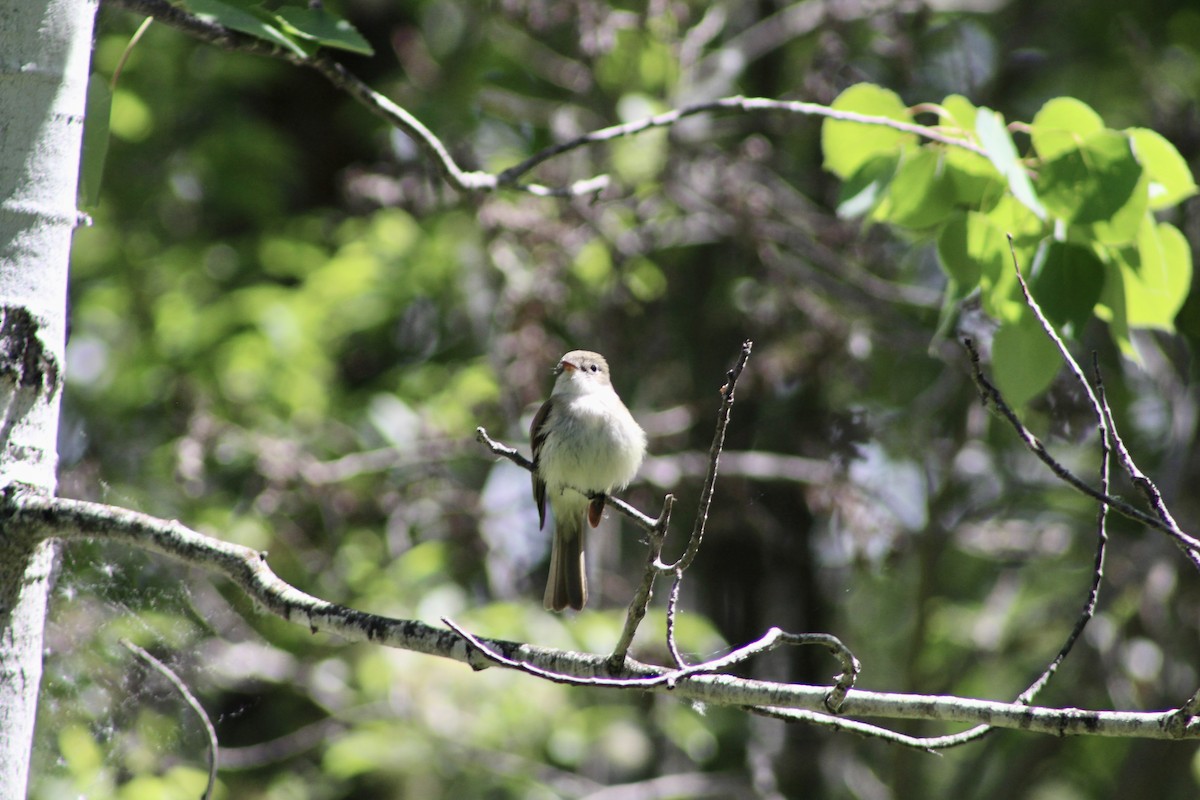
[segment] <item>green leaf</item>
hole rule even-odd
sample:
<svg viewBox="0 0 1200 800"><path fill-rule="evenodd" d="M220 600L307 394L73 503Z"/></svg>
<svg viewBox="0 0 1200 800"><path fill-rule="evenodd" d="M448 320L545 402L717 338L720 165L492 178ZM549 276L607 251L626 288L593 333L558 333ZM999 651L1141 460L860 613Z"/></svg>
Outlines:
<svg viewBox="0 0 1200 800"><path fill-rule="evenodd" d="M1004 194L1008 187L1007 181L991 161L979 154L955 147L949 147L944 150L946 175L954 194L955 203L960 206L980 210L985 210L995 204Z"/></svg>
<svg viewBox="0 0 1200 800"><path fill-rule="evenodd" d="M985 310L993 316L1003 319L1016 319L1020 312L1020 306L1011 299L1016 281L1005 231L998 227L988 215L977 212L968 212L956 217L942 227L937 239L937 251L942 268L955 283L958 291L964 294L979 286Z"/></svg>
<svg viewBox="0 0 1200 800"><path fill-rule="evenodd" d="M1096 316L1107 324L1110 335L1123 355L1140 364L1141 358L1133 344L1126 312L1127 306L1123 269L1112 279L1106 280L1100 300L1095 309Z"/></svg>
<svg viewBox="0 0 1200 800"><path fill-rule="evenodd" d="M968 99L961 95L953 94L946 97L940 105L945 114L944 123L959 130L955 131L967 139L975 132L975 123L978 111L977 107Z"/></svg>
<svg viewBox="0 0 1200 800"><path fill-rule="evenodd" d="M1031 136L1034 147L1041 159L1046 161L1078 148L1085 137L1103 130L1104 126L1102 118L1088 105L1074 98L1060 97L1048 101L1036 114L1031 125Z"/></svg>
<svg viewBox="0 0 1200 800"><path fill-rule="evenodd" d="M871 212L886 198L888 188L896 171L899 160L899 154L894 152L889 154L876 156L865 163L851 176L842 182L837 209L838 216L844 218L853 218L863 216Z"/></svg>
<svg viewBox="0 0 1200 800"><path fill-rule="evenodd" d="M285 7L277 10L274 15L286 32L299 37L313 41L323 46L341 49L365 55L373 55L374 51L364 37L346 20L331 13L322 7L311 8Z"/></svg>
<svg viewBox="0 0 1200 800"><path fill-rule="evenodd" d="M1130 326L1155 328L1167 331L1174 331L1174 319L1185 300L1191 285L1192 269L1190 246L1180 231L1168 223L1157 223L1147 214L1135 248L1126 248L1119 251L1118 260L1124 284L1127 321Z"/></svg>
<svg viewBox="0 0 1200 800"><path fill-rule="evenodd" d="M1040 249L1034 263L1031 290L1048 319L1060 330L1068 326L1074 331L1079 331L1093 315L1093 310L1103 291L1107 268L1092 249L1080 245L1053 241Z"/></svg>
<svg viewBox="0 0 1200 800"><path fill-rule="evenodd" d="M1038 187L1041 198L1052 213L1070 223L1089 223L1109 220L1129 202L1142 176L1142 167L1134 157L1129 137L1116 131L1104 130L1086 137L1078 146L1044 163L1039 171Z"/></svg>
<svg viewBox="0 0 1200 800"><path fill-rule="evenodd" d="M1150 177L1149 198L1150 209L1158 210L1170 207L1197 193L1197 185L1187 164L1178 151L1169 141L1153 130L1142 128L1131 128L1126 130L1132 141L1135 156Z"/></svg>
<svg viewBox="0 0 1200 800"><path fill-rule="evenodd" d="M885 126L826 119L822 127L821 137L825 168L843 179L848 179L874 158L891 154L906 146L915 146L918 140L915 134L895 130ZM897 94L875 85L863 83L850 87L840 94L833 104L834 109L912 123L912 114Z"/></svg>
<svg viewBox="0 0 1200 800"><path fill-rule="evenodd" d="M1009 404L1015 408L1023 406L1048 387L1062 366L1061 356L1055 344L1048 336L1032 313L1026 312L1015 322L1005 322L996 333L992 345L993 370L997 387Z"/></svg>
<svg viewBox="0 0 1200 800"><path fill-rule="evenodd" d="M112 93L107 81L97 73L92 73L88 81L78 192L79 203L82 207L93 208L98 204L109 140L109 126L112 103Z"/></svg>
<svg viewBox="0 0 1200 800"><path fill-rule="evenodd" d="M1091 235L1096 241L1106 245L1123 245L1134 241L1138 235L1149 204L1149 194L1151 183L1150 176L1143 171L1127 202L1108 219L1095 222L1091 227Z"/></svg>
<svg viewBox="0 0 1200 800"><path fill-rule="evenodd" d="M1016 149L1010 134L1005 126L1003 118L999 113L986 108L980 108L977 114L975 126L981 142L990 160L1005 178L1014 196L1040 219L1045 219L1046 213L1023 166L1018 159Z"/></svg>
<svg viewBox="0 0 1200 800"><path fill-rule="evenodd" d="M914 230L928 229L942 222L952 211L955 198L954 186L945 170L944 154L941 149L921 148L904 152L899 167L888 189L885 200L872 215L876 219Z"/></svg>
<svg viewBox="0 0 1200 800"><path fill-rule="evenodd" d="M202 20L217 23L227 28L259 38L288 50L301 57L307 57L307 52L297 43L278 28L250 12L218 0L186 0L185 7Z"/></svg>

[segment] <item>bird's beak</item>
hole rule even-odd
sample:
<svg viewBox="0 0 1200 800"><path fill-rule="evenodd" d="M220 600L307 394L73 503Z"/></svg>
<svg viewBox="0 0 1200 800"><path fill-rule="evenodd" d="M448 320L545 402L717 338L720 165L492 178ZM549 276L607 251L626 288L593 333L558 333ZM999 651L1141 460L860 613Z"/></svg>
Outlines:
<svg viewBox="0 0 1200 800"><path fill-rule="evenodd" d="M573 371L578 369L577 365L565 360L559 362L555 370L555 374L557 375L561 374L564 370L569 370Z"/></svg>

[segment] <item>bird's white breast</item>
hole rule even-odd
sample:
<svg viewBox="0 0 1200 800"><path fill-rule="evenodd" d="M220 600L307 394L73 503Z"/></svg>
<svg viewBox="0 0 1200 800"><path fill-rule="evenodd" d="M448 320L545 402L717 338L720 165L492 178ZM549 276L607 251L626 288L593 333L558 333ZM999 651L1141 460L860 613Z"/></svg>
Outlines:
<svg viewBox="0 0 1200 800"><path fill-rule="evenodd" d="M643 431L613 393L606 397L597 391L584 394L563 393L550 413L556 418L546 420L556 428L560 425L565 436L551 434L544 442L539 455L543 475L553 475L555 487L569 486L580 490L609 492L623 488L636 474L645 452L646 437ZM572 446L564 446L564 442L571 442Z"/></svg>

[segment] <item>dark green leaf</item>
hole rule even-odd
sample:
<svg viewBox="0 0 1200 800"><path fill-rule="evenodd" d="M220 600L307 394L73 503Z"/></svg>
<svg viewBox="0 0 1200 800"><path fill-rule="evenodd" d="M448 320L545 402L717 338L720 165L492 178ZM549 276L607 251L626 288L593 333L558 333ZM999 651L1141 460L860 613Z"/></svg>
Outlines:
<svg viewBox="0 0 1200 800"><path fill-rule="evenodd" d="M997 331L993 341L993 368L997 386L1009 404L1015 408L1023 406L1048 387L1062 366L1061 356L1056 346L1033 315L1027 312L1015 322L1007 322Z"/></svg>
<svg viewBox="0 0 1200 800"><path fill-rule="evenodd" d="M1104 130L1086 137L1078 146L1043 164L1039 171L1038 188L1042 200L1051 212L1071 223L1090 223L1109 220L1128 203L1142 176L1142 167L1134 157L1128 136L1115 131Z"/></svg>
<svg viewBox="0 0 1200 800"><path fill-rule="evenodd" d="M109 125L112 101L112 94L107 81L97 73L92 73L88 83L78 191L80 206L93 209L98 203L109 141Z"/></svg>
<svg viewBox="0 0 1200 800"><path fill-rule="evenodd" d="M306 57L307 53L302 47L278 28L250 12L218 0L186 0L185 6L199 18L219 24L227 28L259 38L286 49L302 57Z"/></svg>
<svg viewBox="0 0 1200 800"><path fill-rule="evenodd" d="M1092 316L1094 307L1100 299L1105 279L1106 267L1091 248L1075 244L1053 241L1041 249L1034 264L1031 290L1046 315L1057 328L1069 327L1077 333Z"/></svg>
<svg viewBox="0 0 1200 800"><path fill-rule="evenodd" d="M365 38L346 20L331 13L323 8L307 8L285 7L275 12L275 16L280 22L286 32L315 42L323 46L341 49L365 55L373 55L373 50Z"/></svg>

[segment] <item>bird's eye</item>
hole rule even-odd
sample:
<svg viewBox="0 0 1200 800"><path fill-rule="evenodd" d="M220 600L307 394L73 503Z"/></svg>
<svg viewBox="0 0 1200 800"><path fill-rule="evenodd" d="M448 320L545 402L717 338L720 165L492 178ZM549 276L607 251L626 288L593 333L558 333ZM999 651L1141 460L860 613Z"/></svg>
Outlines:
<svg viewBox="0 0 1200 800"><path fill-rule="evenodd" d="M599 368L597 364L593 364L588 368L593 372L598 372Z"/></svg>

